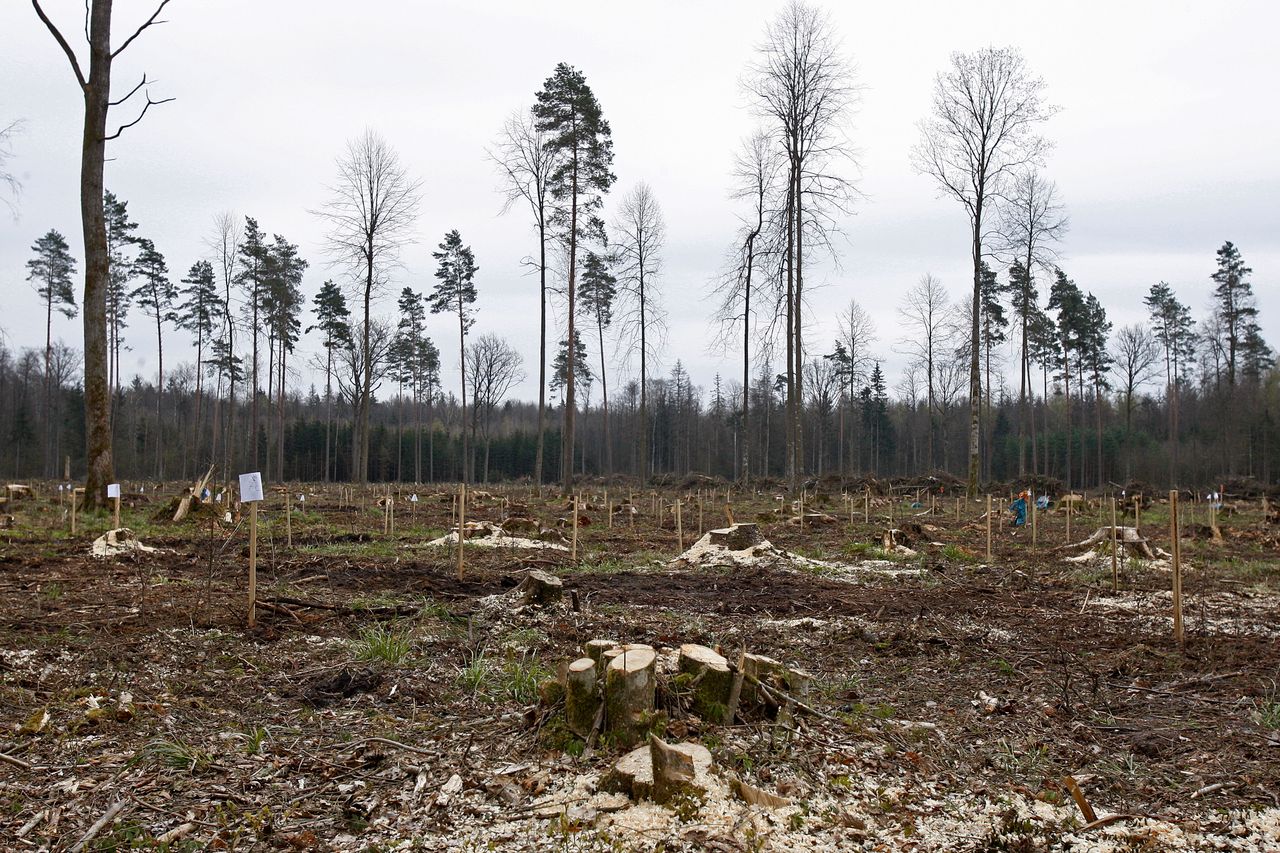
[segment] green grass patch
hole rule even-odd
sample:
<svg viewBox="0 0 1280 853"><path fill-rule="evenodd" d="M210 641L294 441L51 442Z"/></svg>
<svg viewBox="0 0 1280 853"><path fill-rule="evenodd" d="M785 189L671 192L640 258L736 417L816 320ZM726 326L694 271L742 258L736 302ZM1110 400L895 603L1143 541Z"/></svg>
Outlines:
<svg viewBox="0 0 1280 853"><path fill-rule="evenodd" d="M411 629L407 626L393 624L389 625L376 624L364 627L352 645L356 659L363 661L379 661L394 665L401 664L407 660L412 650Z"/></svg>

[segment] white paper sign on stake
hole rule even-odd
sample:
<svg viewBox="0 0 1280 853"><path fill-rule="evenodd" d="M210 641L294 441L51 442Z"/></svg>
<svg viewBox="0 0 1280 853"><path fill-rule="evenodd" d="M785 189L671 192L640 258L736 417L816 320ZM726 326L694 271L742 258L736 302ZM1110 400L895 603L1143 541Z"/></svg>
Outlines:
<svg viewBox="0 0 1280 853"><path fill-rule="evenodd" d="M121 488L119 483L114 483L112 484L108 484L107 489L107 498L119 498L121 495Z"/></svg>
<svg viewBox="0 0 1280 853"><path fill-rule="evenodd" d="M298 497L298 501L302 503L305 503L305 494L299 494Z"/></svg>
<svg viewBox="0 0 1280 853"><path fill-rule="evenodd" d="M416 503L419 499L415 492L414 494L412 494L410 498L410 502Z"/></svg>
<svg viewBox="0 0 1280 853"><path fill-rule="evenodd" d="M258 502L263 500L263 486L260 472L253 472L239 475L240 498L241 502Z"/></svg>

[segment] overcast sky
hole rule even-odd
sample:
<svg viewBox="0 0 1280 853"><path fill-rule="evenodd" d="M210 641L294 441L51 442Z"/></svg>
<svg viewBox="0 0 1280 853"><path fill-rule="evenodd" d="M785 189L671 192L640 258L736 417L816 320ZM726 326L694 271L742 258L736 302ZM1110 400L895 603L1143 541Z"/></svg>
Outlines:
<svg viewBox="0 0 1280 853"><path fill-rule="evenodd" d="M106 186L128 201L131 215L165 255L176 280L201 256L214 214L228 209L296 242L311 263L303 288L310 297L326 277L322 224L309 212L323 204L345 141L371 127L394 145L425 190L417 238L381 309L391 315L401 286L427 291L433 280L430 252L453 227L474 247L480 269L477 330L509 337L526 356L525 399L536 397L537 286L519 262L535 249L527 218L519 209L501 217L496 175L484 152L510 111L527 107L557 62L570 62L585 74L612 126L617 180L606 213L636 181L648 181L663 207L669 231L660 291L672 321L663 370L682 358L697 384L709 389L714 373L737 376L737 361L710 352L708 288L735 228L735 207L726 197L733 151L755 122L738 82L779 2L409 2L405 0L174 0L164 26L150 30L115 64L115 91L125 93L145 70L157 97L176 97L109 145ZM904 291L930 272L957 298L969 279L965 214L911 168L909 154L928 106L933 78L953 52L1008 45L1019 47L1061 111L1044 129L1054 143L1046 175L1058 183L1072 221L1061 263L1078 284L1100 297L1116 326L1147 320L1141 301L1151 283L1166 279L1200 317L1208 309L1215 250L1230 238L1252 266L1264 333L1280 345L1280 124L1273 103L1280 74L1280 5L1268 2L827 3L865 93L848 133L859 149L859 187L865 197L846 221L839 262L815 271L809 352L830 352L835 313L855 297L874 317L891 385L901 371L899 305ZM62 231L81 260L78 179L82 101L68 63L25 1L0 3L0 124L23 119L12 165L24 183L17 221L0 212L0 326L10 347L43 345L43 316L24 269L32 241L52 227ZM121 363L126 374L154 375L155 335L135 310ZM446 388L456 383L456 344L449 321L435 316L429 330L444 354ZM44 0L45 7L77 46L83 7L79 0ZM116 0L116 43L148 15L155 0ZM79 347L81 321L57 318L53 334ZM166 337L171 360L194 359L185 332Z"/></svg>

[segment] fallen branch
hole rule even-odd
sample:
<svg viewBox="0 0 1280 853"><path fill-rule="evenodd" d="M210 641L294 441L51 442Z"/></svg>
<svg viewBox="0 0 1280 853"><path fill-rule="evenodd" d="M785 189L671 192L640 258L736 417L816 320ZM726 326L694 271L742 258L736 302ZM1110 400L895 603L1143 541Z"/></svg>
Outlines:
<svg viewBox="0 0 1280 853"><path fill-rule="evenodd" d="M24 770L32 770L32 765L25 761L16 757L0 751L0 762L6 763Z"/></svg>
<svg viewBox="0 0 1280 853"><path fill-rule="evenodd" d="M122 799L115 802L87 831L71 849L72 853L77 853L84 850L88 845L125 807L126 801Z"/></svg>
<svg viewBox="0 0 1280 853"><path fill-rule="evenodd" d="M427 756L434 757L438 757L439 753L407 745L400 742L385 738L379 737L367 737L345 745L347 749L370 743L374 743L381 744Z"/></svg>

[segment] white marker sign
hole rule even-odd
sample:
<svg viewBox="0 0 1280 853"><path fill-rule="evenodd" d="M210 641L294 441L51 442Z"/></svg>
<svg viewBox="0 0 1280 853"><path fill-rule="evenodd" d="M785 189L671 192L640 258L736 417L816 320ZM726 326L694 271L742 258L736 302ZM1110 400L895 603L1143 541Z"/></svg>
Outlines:
<svg viewBox="0 0 1280 853"><path fill-rule="evenodd" d="M410 498L410 502L415 503L419 501L418 497L415 492L414 494L412 494Z"/></svg>
<svg viewBox="0 0 1280 853"><path fill-rule="evenodd" d="M119 498L121 495L121 489L120 484L116 483L108 484L107 489L107 498Z"/></svg>
<svg viewBox="0 0 1280 853"><path fill-rule="evenodd" d="M260 472L254 472L239 475L240 502L257 502L264 500L262 480Z"/></svg>

